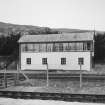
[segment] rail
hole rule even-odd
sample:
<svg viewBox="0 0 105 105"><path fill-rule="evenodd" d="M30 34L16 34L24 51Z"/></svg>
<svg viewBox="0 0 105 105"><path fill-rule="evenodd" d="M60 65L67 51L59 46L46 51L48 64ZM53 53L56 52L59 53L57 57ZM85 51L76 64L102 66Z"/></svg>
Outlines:
<svg viewBox="0 0 105 105"><path fill-rule="evenodd" d="M0 91L0 97L5 97L19 99L19 98L22 99L35 99L50 100L55 100L66 101L75 102L73 101L78 102L85 102L100 103L105 103L105 95L101 95L89 94L76 94L62 93L55 93L41 92L26 92L12 91Z"/></svg>

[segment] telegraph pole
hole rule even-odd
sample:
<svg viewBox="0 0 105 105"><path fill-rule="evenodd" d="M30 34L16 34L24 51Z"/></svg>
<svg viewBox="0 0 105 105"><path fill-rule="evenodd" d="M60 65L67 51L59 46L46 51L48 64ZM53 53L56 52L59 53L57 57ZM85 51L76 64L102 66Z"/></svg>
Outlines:
<svg viewBox="0 0 105 105"><path fill-rule="evenodd" d="M96 35L95 28L95 24L94 27L94 34L93 38L94 36L93 41L93 53L92 57L96 55L95 54L94 51L95 53L94 47L95 49L95 33ZM93 57L93 66L95 69L95 59Z"/></svg>
<svg viewBox="0 0 105 105"><path fill-rule="evenodd" d="M6 68L6 65L5 63L4 75L4 87L7 88L7 79L6 70L7 72Z"/></svg>

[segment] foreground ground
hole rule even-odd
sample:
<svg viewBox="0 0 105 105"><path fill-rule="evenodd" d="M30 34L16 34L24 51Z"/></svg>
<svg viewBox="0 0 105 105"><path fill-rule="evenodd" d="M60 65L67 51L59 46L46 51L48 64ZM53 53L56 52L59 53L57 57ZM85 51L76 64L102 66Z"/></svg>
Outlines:
<svg viewBox="0 0 105 105"><path fill-rule="evenodd" d="M71 78L67 79L69 78L64 79L66 78L58 79L49 79L49 87L48 89L46 88L47 82L46 78L42 79L32 79L30 75L30 79L29 81L23 80L25 81L21 81L16 85L18 86L22 86L21 90L22 88L24 89L31 86L32 84L33 86L31 87L44 87L43 90L45 91L49 91L49 92L53 90L53 92L59 91L60 92L78 93L94 94L105 94L105 78L101 79L86 79L86 78L82 80L82 88L80 88L80 78ZM91 72L99 74L105 74L105 65L101 64L97 64L96 66L95 64L95 69L92 71ZM32 77L34 78L35 76L33 75ZM11 87L10 87L11 89L13 88ZM31 90L26 90L29 91ZM29 87L28 89L30 89Z"/></svg>
<svg viewBox="0 0 105 105"><path fill-rule="evenodd" d="M72 102L68 102L60 101L46 100L29 100L19 99L5 98L0 98L0 105L59 105L57 104L62 105L105 105L105 104L99 103L86 103Z"/></svg>
<svg viewBox="0 0 105 105"><path fill-rule="evenodd" d="M32 89L28 87L32 86L30 84L32 83L34 87L32 88L36 87L40 88L39 89L40 92L40 89L43 89L38 87L40 87L43 87L44 91L51 91L49 92L53 91L66 92L80 93L97 94L105 94L105 79L95 80L89 79L91 80L85 79L83 79L82 84L82 88L79 87L80 83L79 78L75 79L50 79L49 82L49 88L47 88L45 87L47 83L46 80L47 79L30 79L30 81L23 81L19 82L18 86L21 86L21 90L24 89L22 90L31 91L27 89ZM4 98L0 98L0 105L58 105L56 104L65 105L105 105L105 104L99 103L88 103L72 102L57 101L49 100L30 100L18 99ZM102 73L101 74L105 73L105 65L102 65L100 64L95 66L94 72L97 72L98 74ZM13 90L11 86L10 88Z"/></svg>
<svg viewBox="0 0 105 105"><path fill-rule="evenodd" d="M17 86L14 87L13 85L13 87L11 86L5 89L3 89L3 90L8 91L6 90L13 91L26 91L31 92L29 91L36 92L43 92L62 93L62 92L64 93L68 93L83 94L105 94L105 80L83 80L82 82L82 86L80 89L80 81L78 80L62 79L51 79L50 78L49 83L47 88L47 83L46 79L31 79L28 81L24 81L20 82ZM2 89L0 89L1 91Z"/></svg>

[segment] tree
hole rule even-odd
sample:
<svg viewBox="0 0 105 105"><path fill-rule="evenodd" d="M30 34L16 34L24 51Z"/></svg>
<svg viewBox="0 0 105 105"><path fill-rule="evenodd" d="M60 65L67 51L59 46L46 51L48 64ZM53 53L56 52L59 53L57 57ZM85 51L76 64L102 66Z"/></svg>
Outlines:
<svg viewBox="0 0 105 105"><path fill-rule="evenodd" d="M98 61L104 62L105 60L105 33L103 34L97 34L95 37L95 59L96 63Z"/></svg>

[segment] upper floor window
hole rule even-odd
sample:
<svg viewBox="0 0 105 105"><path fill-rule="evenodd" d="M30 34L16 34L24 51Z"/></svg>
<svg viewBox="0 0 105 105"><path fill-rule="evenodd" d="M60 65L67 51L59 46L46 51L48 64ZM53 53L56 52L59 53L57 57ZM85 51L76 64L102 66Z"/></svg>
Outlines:
<svg viewBox="0 0 105 105"><path fill-rule="evenodd" d="M87 50L91 50L91 43L89 42L87 42Z"/></svg>
<svg viewBox="0 0 105 105"><path fill-rule="evenodd" d="M39 52L63 52L78 51L86 51L91 50L95 47L92 47L92 43L90 42L50 42L48 43L42 43L38 44L40 43L36 43L30 44L32 43L28 44L30 43L26 44L21 44L21 50L22 52L26 51Z"/></svg>
<svg viewBox="0 0 105 105"><path fill-rule="evenodd" d="M59 51L62 52L63 52L63 43L59 43Z"/></svg>
<svg viewBox="0 0 105 105"><path fill-rule="evenodd" d="M33 51L34 49L34 44L27 44L27 50L29 51Z"/></svg>
<svg viewBox="0 0 105 105"><path fill-rule="evenodd" d="M46 48L47 52L52 52L53 50L53 43L48 43L46 44L47 50Z"/></svg>
<svg viewBox="0 0 105 105"><path fill-rule="evenodd" d="M21 50L22 52L26 51L25 46L26 48L26 44L21 44Z"/></svg>
<svg viewBox="0 0 105 105"><path fill-rule="evenodd" d="M39 45L39 52L46 52L47 50L47 44L46 43L42 43L40 44Z"/></svg>

